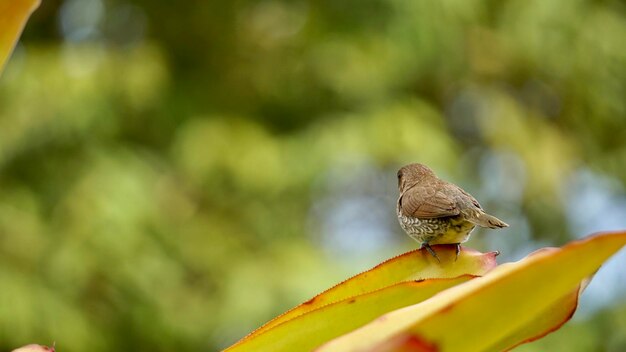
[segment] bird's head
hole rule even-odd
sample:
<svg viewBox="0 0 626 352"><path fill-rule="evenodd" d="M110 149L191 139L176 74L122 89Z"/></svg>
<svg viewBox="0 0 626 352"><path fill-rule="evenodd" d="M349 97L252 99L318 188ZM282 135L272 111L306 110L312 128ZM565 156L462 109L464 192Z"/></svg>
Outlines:
<svg viewBox="0 0 626 352"><path fill-rule="evenodd" d="M397 174L398 178L398 188L400 193L402 193L406 190L414 186L418 183L425 178L430 177L435 177L434 172L430 168L425 165L417 163L413 163L400 168Z"/></svg>

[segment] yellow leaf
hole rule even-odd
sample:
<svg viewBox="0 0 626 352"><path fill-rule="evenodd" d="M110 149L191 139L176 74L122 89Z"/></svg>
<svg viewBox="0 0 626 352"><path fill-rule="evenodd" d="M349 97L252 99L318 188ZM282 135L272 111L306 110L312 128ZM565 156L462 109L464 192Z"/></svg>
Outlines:
<svg viewBox="0 0 626 352"><path fill-rule="evenodd" d="M403 307L417 303L429 298L439 292L474 278L470 275L466 275L451 279L433 279L421 281L404 282L372 292L345 299L328 305L280 324L264 332L245 342L232 347L227 351L266 351L270 352L291 351L309 351L327 341L361 326L384 313Z"/></svg>
<svg viewBox="0 0 626 352"><path fill-rule="evenodd" d="M485 351L506 349L549 332L559 326L572 315L567 308L572 306L573 291L577 294L580 282L595 272L602 263L626 244L626 232L600 234L583 240L573 242L560 249L541 250L518 262L501 265L484 276L444 291L423 302L391 312L354 331L329 342L317 350L322 351L395 351L408 348L426 351ZM545 315L560 316L560 320Z"/></svg>
<svg viewBox="0 0 626 352"><path fill-rule="evenodd" d="M1 73L7 60L11 53L31 13L39 6L40 0L0 0L0 73Z"/></svg>
<svg viewBox="0 0 626 352"><path fill-rule="evenodd" d="M288 321L314 311L314 317L300 320L314 319L339 322L341 333L349 331L347 327L354 328L385 312L410 304L425 299L424 292L430 294L460 280L468 280L456 277L464 275L478 276L483 275L496 266L496 252L482 253L469 249L463 249L457 260L454 245L432 246L438 253L441 263L424 250L415 250L390 259L337 285L267 323L228 349L231 350L249 350L252 345L262 348L264 342L253 341L260 335ZM259 341L270 341L271 350L276 350L275 342L279 340L279 335L294 338L311 339L303 332L300 322L282 327L279 332L271 331L271 335L261 337ZM362 320L342 322L333 315L346 304L363 310ZM406 297L385 301L404 289L412 293ZM430 278L458 278L450 281L436 280L432 282L416 283L412 281L429 279ZM325 336L330 336L325 340L315 339L321 343L341 334L328 331ZM342 305L329 307L329 305L339 301ZM359 296L374 291L372 296ZM381 291L384 287L389 287L390 291ZM327 306L328 310L315 311ZM356 296L360 298L351 301ZM317 336L322 336L318 331Z"/></svg>
<svg viewBox="0 0 626 352"><path fill-rule="evenodd" d="M552 332L557 330L571 318L577 309L579 297L588 281L586 281L542 311L532 320L505 338L499 341L495 345L490 347L491 350L498 351L507 350L524 343L532 342Z"/></svg>

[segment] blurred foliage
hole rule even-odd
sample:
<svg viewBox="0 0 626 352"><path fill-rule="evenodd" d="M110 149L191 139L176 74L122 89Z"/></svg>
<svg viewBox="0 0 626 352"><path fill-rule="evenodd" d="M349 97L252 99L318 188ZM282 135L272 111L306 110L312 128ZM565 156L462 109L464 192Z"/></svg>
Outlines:
<svg viewBox="0 0 626 352"><path fill-rule="evenodd" d="M0 349L6 350L29 343L56 344L62 351L98 350L212 350L225 347L265 321L323 288L390 255L416 246L400 230L394 215L395 172L400 165L419 160L474 194L490 212L512 224L508 232L493 234L477 231L469 245L484 250L501 249L504 257L539 247L539 243L561 243L595 229L625 226L618 216L626 207L626 50L626 8L621 1L377 1L195 1L178 3L138 0L48 0L34 14L0 82L0 288ZM625 349L620 308L574 322L550 338L558 346L575 346L579 338L601 350Z"/></svg>

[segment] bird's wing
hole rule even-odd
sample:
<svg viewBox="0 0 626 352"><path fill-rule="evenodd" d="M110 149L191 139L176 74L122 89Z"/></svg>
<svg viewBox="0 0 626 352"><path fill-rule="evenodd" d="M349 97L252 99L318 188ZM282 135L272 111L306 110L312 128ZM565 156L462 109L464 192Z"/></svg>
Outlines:
<svg viewBox="0 0 626 352"><path fill-rule="evenodd" d="M460 210L456 205L455 199L451 197L431 186L423 186L417 185L403 193L401 200L401 207L404 214L410 216L420 218L437 218L450 216L454 216L460 214Z"/></svg>
<svg viewBox="0 0 626 352"><path fill-rule="evenodd" d="M482 210L482 208L478 201L471 195L469 193L457 186L456 185L456 189L461 193L468 199L470 200L473 206L477 208Z"/></svg>

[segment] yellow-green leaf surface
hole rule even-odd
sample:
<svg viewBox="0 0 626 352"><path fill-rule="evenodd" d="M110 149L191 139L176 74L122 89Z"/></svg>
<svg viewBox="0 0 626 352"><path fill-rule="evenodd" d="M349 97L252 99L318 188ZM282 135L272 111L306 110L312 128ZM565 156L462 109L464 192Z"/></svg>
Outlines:
<svg viewBox="0 0 626 352"><path fill-rule="evenodd" d="M507 350L524 343L532 342L552 332L557 330L571 318L577 309L579 296L586 285L586 281L545 309L529 322L498 342L494 346L490 346L490 350L498 351Z"/></svg>
<svg viewBox="0 0 626 352"><path fill-rule="evenodd" d="M572 312L568 310L581 282L596 271L602 263L626 244L626 232L599 234L583 240L573 242L560 249L542 250L534 253L518 262L501 265L484 276L446 290L421 303L403 308L384 315L356 330L329 342L317 350L322 351L395 351L410 346L413 350L434 351L486 351L506 349L554 330L570 317ZM545 316L550 314L561 315L561 320ZM538 332L537 325L544 330Z"/></svg>
<svg viewBox="0 0 626 352"><path fill-rule="evenodd" d="M3 68L11 53L30 15L38 6L40 1L38 0L0 0L0 73L2 72Z"/></svg>
<svg viewBox="0 0 626 352"><path fill-rule="evenodd" d="M425 250L414 250L388 260L333 287L267 323L247 336L232 347L236 346L286 321L329 304L406 281L422 280L432 278L453 278L463 275L471 275L478 276L483 275L496 266L497 252L483 253L470 249L463 249L456 259L455 246L449 245L432 246L440 258L441 264Z"/></svg>
<svg viewBox="0 0 626 352"><path fill-rule="evenodd" d="M363 325L384 313L403 307L421 302L444 290L472 279L475 276L465 275L457 278L447 279L434 279L419 281L402 282L382 289L342 300L297 317L276 326L243 343L234 346L227 351L266 351L270 352L309 351L323 343Z"/></svg>

